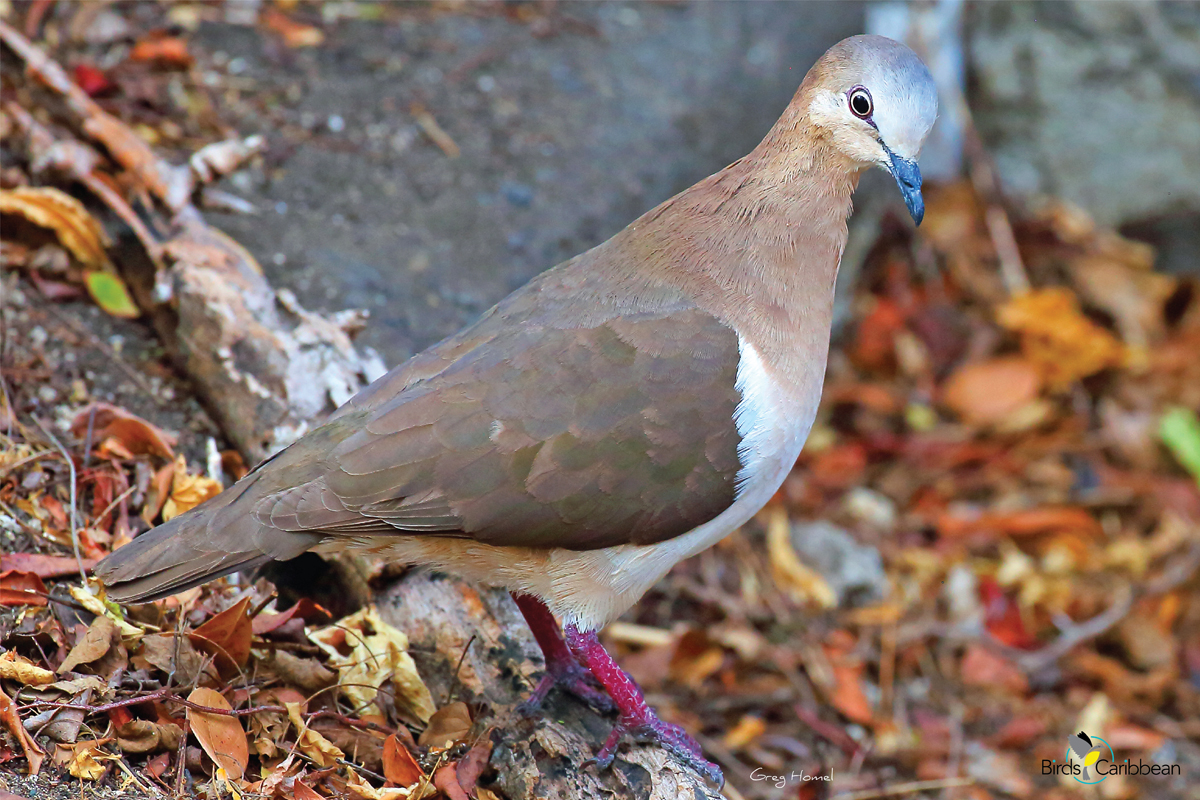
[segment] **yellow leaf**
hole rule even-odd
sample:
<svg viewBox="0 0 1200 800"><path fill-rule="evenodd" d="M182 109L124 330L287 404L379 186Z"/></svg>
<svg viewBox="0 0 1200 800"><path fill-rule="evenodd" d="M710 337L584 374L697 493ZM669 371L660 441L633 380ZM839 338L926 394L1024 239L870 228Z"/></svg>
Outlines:
<svg viewBox="0 0 1200 800"><path fill-rule="evenodd" d="M300 704L295 702L284 702L289 718L297 730L297 748L319 768L329 767L338 763L338 759L344 759L344 752L318 732L311 730L303 720L300 714Z"/></svg>
<svg viewBox="0 0 1200 800"><path fill-rule="evenodd" d="M220 482L207 476L188 474L186 466L186 462L183 456L177 456L171 493L162 510L162 518L164 522L187 511L221 492L223 487Z"/></svg>
<svg viewBox="0 0 1200 800"><path fill-rule="evenodd" d="M365 713L385 713L376 703L377 689L390 679L394 683L396 700L409 708L422 722L428 722L437 709L407 650L408 640L404 633L383 621L375 607L371 606L330 626L310 633L309 638L329 655L329 665L338 669L340 689L351 705Z"/></svg>
<svg viewBox="0 0 1200 800"><path fill-rule="evenodd" d="M14 680L26 685L39 686L53 683L56 678L54 673L37 665L12 651L0 654L0 678Z"/></svg>
<svg viewBox="0 0 1200 800"><path fill-rule="evenodd" d="M107 767L98 760L96 756L97 748L103 743L99 741L94 741L76 744L71 759L68 764L68 770L71 775L77 778L95 781L105 774Z"/></svg>
<svg viewBox="0 0 1200 800"><path fill-rule="evenodd" d="M777 584L799 603L811 602L822 608L836 607L836 596L823 577L803 564L800 560L790 541L790 527L786 512L780 508L770 512L767 528L768 553L773 576Z"/></svg>
<svg viewBox="0 0 1200 800"><path fill-rule="evenodd" d="M0 213L19 215L35 225L53 230L60 242L83 266L94 269L112 269L105 248L107 239L100 225L77 199L53 187L22 187L9 191L0 191Z"/></svg>
<svg viewBox="0 0 1200 800"><path fill-rule="evenodd" d="M1076 297L1069 289L1062 287L1049 287L1027 292L1014 297L997 310L999 324L1020 334L1022 350L1026 357L1038 367L1051 389L1062 390L1077 380L1094 374L1106 368L1124 366L1128 350L1112 334L1083 315Z"/></svg>
<svg viewBox="0 0 1200 800"><path fill-rule="evenodd" d="M85 285L94 302L110 315L122 318L133 319L141 317L141 311L132 298L127 287L120 277L111 272L99 270L88 270L84 275Z"/></svg>

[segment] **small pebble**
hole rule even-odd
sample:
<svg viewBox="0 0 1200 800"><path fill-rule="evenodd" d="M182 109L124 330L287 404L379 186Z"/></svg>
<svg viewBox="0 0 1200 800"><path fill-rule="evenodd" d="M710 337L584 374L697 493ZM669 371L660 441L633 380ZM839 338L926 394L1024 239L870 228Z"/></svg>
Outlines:
<svg viewBox="0 0 1200 800"><path fill-rule="evenodd" d="M335 133L339 133L343 131L346 125L343 117L339 115L335 114L330 116L327 121L327 126L330 132Z"/></svg>
<svg viewBox="0 0 1200 800"><path fill-rule="evenodd" d="M55 402L58 398L58 393L54 388L48 385L44 385L39 388L37 393L40 400L47 405Z"/></svg>

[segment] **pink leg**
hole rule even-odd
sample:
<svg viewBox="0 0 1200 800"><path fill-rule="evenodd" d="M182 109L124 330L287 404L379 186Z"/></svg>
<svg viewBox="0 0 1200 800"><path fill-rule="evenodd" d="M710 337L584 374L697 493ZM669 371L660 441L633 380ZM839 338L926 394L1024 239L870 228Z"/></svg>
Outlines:
<svg viewBox="0 0 1200 800"><path fill-rule="evenodd" d="M648 741L658 743L696 771L718 785L723 785L723 778L720 768L704 759L700 745L680 727L663 722L648 705L640 688L632 678L618 666L599 641L595 631L580 632L572 624L565 627L566 643L581 663L585 665L608 692L620 712L620 718L594 760L602 768L610 765L621 740L628 734L638 741Z"/></svg>
<svg viewBox="0 0 1200 800"><path fill-rule="evenodd" d="M581 665L564 640L556 619L543 602L532 596L512 593L513 598L520 609L543 653L546 666L546 673L530 695L521 705L519 709L522 713L529 714L539 709L551 689L558 686L575 695L598 710L606 712L616 710L613 702L597 683L595 678Z"/></svg>

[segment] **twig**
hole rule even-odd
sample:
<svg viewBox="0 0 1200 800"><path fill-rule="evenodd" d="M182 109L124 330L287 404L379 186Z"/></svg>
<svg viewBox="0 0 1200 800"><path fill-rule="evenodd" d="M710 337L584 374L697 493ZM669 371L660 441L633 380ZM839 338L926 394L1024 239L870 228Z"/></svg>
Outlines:
<svg viewBox="0 0 1200 800"><path fill-rule="evenodd" d="M43 423L40 418L34 415L33 419L38 426L62 455L68 465L70 484L69 488L70 498L70 515L71 537L74 555L77 563L81 580L81 585L87 586L87 573L80 553L76 511L77 499L77 477L74 462L68 451L54 435L48 426Z"/></svg>
<svg viewBox="0 0 1200 800"><path fill-rule="evenodd" d="M306 714L307 719L330 718L349 726L391 735L396 732L394 728L367 720L354 719L336 711L322 710Z"/></svg>
<svg viewBox="0 0 1200 800"><path fill-rule="evenodd" d="M1121 621L1128 613L1134 601L1134 592L1127 586L1123 586L1118 597L1109 609L1083 623L1075 624L1068 619L1058 624L1063 633L1054 642L1032 653L1023 653L1015 658L1023 669L1030 673L1039 671L1057 660L1079 644L1100 635Z"/></svg>
<svg viewBox="0 0 1200 800"><path fill-rule="evenodd" d="M224 716L240 717L262 712L286 713L286 709L278 706L257 706L244 709L232 709L228 710L203 706L173 695L173 688L163 688L147 694L132 697L97 706L49 701L36 701L23 708L39 706L83 711L93 714L105 713L124 707L157 700L172 702L193 710Z"/></svg>
<svg viewBox="0 0 1200 800"><path fill-rule="evenodd" d="M921 781L899 784L886 788L875 790L865 790L854 792L840 793L831 797L830 800L873 800L918 792L974 785L976 781L972 778L954 778L949 779Z"/></svg>
<svg viewBox="0 0 1200 800"><path fill-rule="evenodd" d="M459 672L471 646L477 637L477 635L473 633L464 647L453 674L451 683L447 693L447 704L453 702L455 691L457 690L459 682Z"/></svg>
<svg viewBox="0 0 1200 800"><path fill-rule="evenodd" d="M137 487L136 484L131 486L124 492L117 497L106 507L102 513L93 518L98 525L100 520L103 520L107 514L115 508L115 506L135 491Z"/></svg>

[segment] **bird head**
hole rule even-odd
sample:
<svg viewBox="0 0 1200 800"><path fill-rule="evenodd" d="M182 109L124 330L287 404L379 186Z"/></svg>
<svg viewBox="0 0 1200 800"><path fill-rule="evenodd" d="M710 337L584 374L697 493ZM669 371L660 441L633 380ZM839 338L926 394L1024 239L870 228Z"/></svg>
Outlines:
<svg viewBox="0 0 1200 800"><path fill-rule="evenodd" d="M882 36L862 35L843 40L828 51L809 74L814 81L808 92L807 119L839 153L859 166L877 165L888 171L896 181L909 211L915 222L920 225L924 211L920 173L916 161L921 147L937 116L938 104L936 86L928 69L912 50L900 43Z"/></svg>

